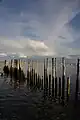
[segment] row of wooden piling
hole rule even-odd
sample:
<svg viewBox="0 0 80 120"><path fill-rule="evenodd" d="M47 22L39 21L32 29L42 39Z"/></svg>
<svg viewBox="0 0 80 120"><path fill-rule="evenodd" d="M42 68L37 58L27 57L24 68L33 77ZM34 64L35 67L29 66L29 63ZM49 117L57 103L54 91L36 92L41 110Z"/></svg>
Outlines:
<svg viewBox="0 0 80 120"><path fill-rule="evenodd" d="M65 98L67 102L69 100L70 90L70 79L68 76L66 79L65 74L65 60L66 59L62 58L62 77L57 78L56 73L57 72L56 69L56 58L52 58L52 77L50 73L49 75L49 80L48 77L47 71L48 65L48 58L45 60L44 58L44 77L42 76L41 78L40 75L37 73L36 73L34 68L32 66L32 68L29 72L29 67L28 65L27 76L27 85L32 86L36 86L37 88L37 86L43 90L44 88L44 94L47 96L48 93L50 97L52 95L53 98L56 99L57 99L58 97L59 101L62 101L63 105L65 101ZM79 85L79 58L77 61L77 75L76 84L75 97L75 101L79 100L78 99ZM17 67L17 60L15 60L15 63ZM19 70L20 68L20 59L19 61ZM12 59L11 61L11 67L12 65ZM66 83L67 80L67 85ZM65 91L66 88L66 93Z"/></svg>
<svg viewBox="0 0 80 120"><path fill-rule="evenodd" d="M46 60L46 65L45 63L45 59L44 62L44 79L42 75L42 79L40 79L42 84L42 88L44 89L44 93L46 96L49 90L49 94L50 95L52 91L52 97L53 96L55 98L60 98L58 99L62 101L62 104L64 104L65 100L65 98L67 102L69 100L70 90L70 77L67 77L66 79L65 74L65 60L66 59L62 58L62 79L61 77L57 78L56 73L56 58L52 58L52 77L49 73L49 83L48 82L48 76L47 72L48 64L48 57ZM75 101L79 100L78 99L79 85L79 58L77 61L77 75L76 84L75 97ZM52 82L52 88L51 86L51 80ZM49 88L48 89L48 84L49 84ZM51 91L50 92L51 89L53 90ZM66 83L67 80L67 85ZM66 88L66 92L65 90ZM58 88L60 89L57 89Z"/></svg>
<svg viewBox="0 0 80 120"><path fill-rule="evenodd" d="M14 60L14 67L12 66L13 60L12 59L10 63L11 63L11 65L10 65L10 69L8 65L6 66L6 63L7 61L5 60L4 68L3 68L4 73L6 75L8 73L11 79L13 78L14 79L17 80L18 79L19 81L22 81L22 80L25 81L25 76L22 69L21 69L21 66L20 66L20 60L18 61L18 60L16 60L16 59ZM18 63L19 63L19 69L18 69ZM6 69L6 68L8 68ZM7 67L8 66L8 67ZM7 77L8 77L8 76Z"/></svg>
<svg viewBox="0 0 80 120"><path fill-rule="evenodd" d="M77 66L76 79L76 84L75 97L75 105L77 105L78 101L79 88L79 65L80 59L78 57L77 62Z"/></svg>

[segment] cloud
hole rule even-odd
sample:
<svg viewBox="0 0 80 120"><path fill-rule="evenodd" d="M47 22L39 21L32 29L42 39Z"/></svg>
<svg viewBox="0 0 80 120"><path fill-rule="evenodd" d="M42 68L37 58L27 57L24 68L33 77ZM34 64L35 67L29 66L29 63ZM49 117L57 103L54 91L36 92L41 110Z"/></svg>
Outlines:
<svg viewBox="0 0 80 120"><path fill-rule="evenodd" d="M27 39L23 37L19 38L18 36L15 41L13 38L13 40L4 38L1 38L0 43L0 48L1 48L3 53L7 54L8 56L11 55L15 56L17 54L19 56L28 56L29 55L30 56L35 55L39 55L44 56L45 55L49 55L53 54L49 47L45 45L45 43L41 41L38 41Z"/></svg>
<svg viewBox="0 0 80 120"><path fill-rule="evenodd" d="M23 0L23 3L18 1L20 4L18 7L17 4L19 3L13 2L15 4L9 3L5 4L5 1L1 8L0 8L2 12L0 12L1 17L0 20L0 49L2 53L16 53L19 55L21 54L25 56L26 55L42 55L40 56L47 55L66 56L72 54L76 54L77 52L76 47L75 49L71 46L68 45L74 43L74 47L75 45L74 41L77 39L73 36L77 36L75 31L70 22L74 19L79 12L79 0L66 0L49 0L51 1L46 0L42 0L35 2L34 2L31 0L31 2ZM62 37L62 38L60 37L61 35ZM15 10L14 8L15 5Z"/></svg>

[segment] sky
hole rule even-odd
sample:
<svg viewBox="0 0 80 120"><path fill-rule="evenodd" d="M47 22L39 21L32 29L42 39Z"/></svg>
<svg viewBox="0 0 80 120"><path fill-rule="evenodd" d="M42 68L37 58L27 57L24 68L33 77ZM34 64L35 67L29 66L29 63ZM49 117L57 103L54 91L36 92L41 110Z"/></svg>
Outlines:
<svg viewBox="0 0 80 120"><path fill-rule="evenodd" d="M0 0L0 57L8 56L12 55L13 56L17 55L18 56L63 56L76 55L80 55L80 33L79 35L80 29L80 0Z"/></svg>

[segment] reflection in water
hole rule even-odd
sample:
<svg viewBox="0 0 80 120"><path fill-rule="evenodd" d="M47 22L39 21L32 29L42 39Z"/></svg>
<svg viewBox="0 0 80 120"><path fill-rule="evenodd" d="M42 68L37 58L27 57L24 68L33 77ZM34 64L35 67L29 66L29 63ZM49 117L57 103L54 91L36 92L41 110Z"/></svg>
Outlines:
<svg viewBox="0 0 80 120"><path fill-rule="evenodd" d="M11 77L9 84L12 86L12 79Z"/></svg>
<svg viewBox="0 0 80 120"><path fill-rule="evenodd" d="M0 117L4 118L4 119L6 118L7 120L12 119L22 120L23 119L34 120L32 119L39 120L44 120L60 119L60 120L65 119L67 120L69 118L68 115L68 113L71 111L66 106L66 108L62 106L58 103L54 102L53 99L48 99L50 98L48 97L53 98L52 94L51 81L51 76L49 75L49 84L50 85L45 85L45 88L43 87L44 85L40 84L40 82L39 78L36 82L36 84L34 84L34 81L32 85L27 83L28 82L22 81L24 82L19 82L19 80L15 79L7 79L9 82L11 87L9 91L9 87L5 92L4 87L4 85L1 91L0 89L0 107L1 113ZM41 81L42 84L44 82L42 81ZM30 89L27 88L30 86ZM43 76L42 78L41 80L43 80ZM46 84L48 84L47 81ZM48 88L46 87L48 86ZM40 89L41 88L43 89Z"/></svg>

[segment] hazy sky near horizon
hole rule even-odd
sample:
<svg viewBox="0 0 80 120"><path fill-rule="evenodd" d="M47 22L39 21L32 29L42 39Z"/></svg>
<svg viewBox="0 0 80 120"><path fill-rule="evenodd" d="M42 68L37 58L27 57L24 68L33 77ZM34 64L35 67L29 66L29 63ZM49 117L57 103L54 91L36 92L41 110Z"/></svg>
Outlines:
<svg viewBox="0 0 80 120"><path fill-rule="evenodd" d="M79 35L80 29L80 0L0 0L1 1L0 4L0 49L1 55L10 54L15 53L21 55L46 55L55 55L59 56L63 55L63 56L80 54L80 33Z"/></svg>

